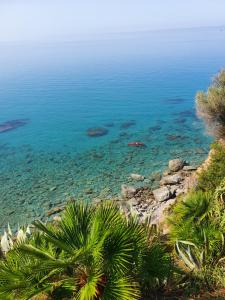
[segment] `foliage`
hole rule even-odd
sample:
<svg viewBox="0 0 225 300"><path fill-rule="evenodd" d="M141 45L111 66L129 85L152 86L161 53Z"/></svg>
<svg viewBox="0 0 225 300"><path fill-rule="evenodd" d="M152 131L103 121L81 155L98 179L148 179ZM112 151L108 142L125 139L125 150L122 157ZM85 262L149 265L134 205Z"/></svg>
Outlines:
<svg viewBox="0 0 225 300"><path fill-rule="evenodd" d="M199 191L192 192L189 194L180 202L175 207L173 213L169 220L170 226L170 238L172 243L175 244L175 250L182 262L189 271L188 273L191 283L209 289L219 286L225 287L224 277L225 247L224 239L225 229L224 224L225 226L225 201L225 181L216 190L214 193ZM194 281L190 279L194 277Z"/></svg>
<svg viewBox="0 0 225 300"><path fill-rule="evenodd" d="M30 239L18 245L7 253L5 260L0 263L0 297L14 299L37 299L31 297L47 295L49 299L65 299L94 300L101 299L114 300L127 300L138 299L142 291L148 291L162 284L171 274L171 262L169 256L160 244L148 223L140 224L133 218L127 219L115 204L109 202L94 206L83 203L72 202L67 207L58 225L45 225L39 221L35 222L36 232Z"/></svg>
<svg viewBox="0 0 225 300"><path fill-rule="evenodd" d="M218 142L216 142L211 146L212 152L211 153L210 163L207 167L206 169L202 170L198 177L198 184L197 188L203 191L210 191L214 192L221 182L225 177L225 146Z"/></svg>
<svg viewBox="0 0 225 300"><path fill-rule="evenodd" d="M225 68L219 72L219 73L214 79L211 85L206 92L198 92L196 96L196 107L198 115L203 119L210 133L218 137L225 137Z"/></svg>

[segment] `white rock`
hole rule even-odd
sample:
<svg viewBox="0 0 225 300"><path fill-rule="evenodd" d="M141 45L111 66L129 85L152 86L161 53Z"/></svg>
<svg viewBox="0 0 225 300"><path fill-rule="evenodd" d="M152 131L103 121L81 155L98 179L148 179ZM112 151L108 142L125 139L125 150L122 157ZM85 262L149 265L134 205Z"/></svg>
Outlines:
<svg viewBox="0 0 225 300"><path fill-rule="evenodd" d="M169 170L173 172L176 172L182 169L184 165L185 162L183 160L179 159L172 159L174 160L170 160L169 163Z"/></svg>
<svg viewBox="0 0 225 300"><path fill-rule="evenodd" d="M197 170L197 168L193 166L184 166L183 169L185 171L192 171Z"/></svg>
<svg viewBox="0 0 225 300"><path fill-rule="evenodd" d="M168 200L171 196L172 196L170 190L165 186L160 188L159 188L153 191L153 194L156 200L156 201L160 202Z"/></svg>
<svg viewBox="0 0 225 300"><path fill-rule="evenodd" d="M160 182L161 185L171 185L180 183L183 179L183 177L182 176L178 174L173 174L175 175L169 175L162 178Z"/></svg>
<svg viewBox="0 0 225 300"><path fill-rule="evenodd" d="M132 173L131 175L130 173L130 177L134 180L138 181L142 181L146 178L145 177L139 174Z"/></svg>

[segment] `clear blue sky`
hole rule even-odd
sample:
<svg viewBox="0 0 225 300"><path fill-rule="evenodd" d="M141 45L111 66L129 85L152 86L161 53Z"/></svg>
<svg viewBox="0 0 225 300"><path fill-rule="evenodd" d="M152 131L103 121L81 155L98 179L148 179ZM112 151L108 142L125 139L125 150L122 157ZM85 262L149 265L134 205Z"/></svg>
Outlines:
<svg viewBox="0 0 225 300"><path fill-rule="evenodd" d="M225 25L225 0L0 0L0 41L45 40L49 39L53 40L76 39L98 36L102 34L144 30L155 30L162 29Z"/></svg>

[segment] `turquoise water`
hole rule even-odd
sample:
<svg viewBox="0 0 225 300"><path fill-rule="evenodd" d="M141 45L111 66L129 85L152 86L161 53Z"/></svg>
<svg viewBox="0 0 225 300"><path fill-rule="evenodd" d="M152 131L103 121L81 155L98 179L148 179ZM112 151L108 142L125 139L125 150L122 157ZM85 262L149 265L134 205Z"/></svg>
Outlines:
<svg viewBox="0 0 225 300"><path fill-rule="evenodd" d="M209 147L210 139L204 132L201 122L196 118L194 108L194 97L197 90L206 88L211 78L225 63L225 30L220 28L176 31L134 33L109 36L99 40L74 42L29 44L0 44L0 63L1 67L0 78L0 123L17 119L29 119L28 125L0 134L0 227L9 222L14 226L18 223L29 222L37 217L44 218L46 211L70 197L90 199L97 197L112 197L118 194L122 183L137 184L129 179L129 173L139 173L146 176L146 180L140 184L151 186L151 175L165 168L169 159L180 157L195 165L199 164L206 157ZM88 137L86 131L93 127L106 127L109 133L100 137ZM143 148L133 148L126 145L133 141L143 141L147 147Z"/></svg>

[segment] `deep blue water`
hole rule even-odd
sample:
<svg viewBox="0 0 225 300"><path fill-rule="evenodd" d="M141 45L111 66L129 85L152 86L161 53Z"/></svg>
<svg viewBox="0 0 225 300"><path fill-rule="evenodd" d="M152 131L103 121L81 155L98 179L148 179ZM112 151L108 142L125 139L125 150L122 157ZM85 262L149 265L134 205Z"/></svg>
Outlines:
<svg viewBox="0 0 225 300"><path fill-rule="evenodd" d="M219 28L137 33L114 35L99 40L74 42L28 44L0 44L0 123L10 120L28 118L28 125L0 134L0 227L10 221L14 226L17 222L29 222L36 217L44 217L45 212L54 205L63 202L70 196L89 199L96 197L114 197L119 191L122 183L136 184L128 178L130 173L141 173L147 177L143 185L151 185L151 177L153 173L162 171L166 166L169 159L177 157L184 158L192 164L198 164L206 157L211 139L204 133L203 124L195 117L194 100L196 91L206 89L213 75L225 65L225 30ZM101 137L91 138L86 135L87 128L104 127L108 129L108 134ZM147 148L131 148L126 145L133 141L143 141ZM127 129L123 124L132 120L134 124Z"/></svg>

